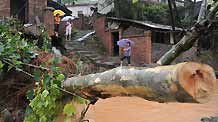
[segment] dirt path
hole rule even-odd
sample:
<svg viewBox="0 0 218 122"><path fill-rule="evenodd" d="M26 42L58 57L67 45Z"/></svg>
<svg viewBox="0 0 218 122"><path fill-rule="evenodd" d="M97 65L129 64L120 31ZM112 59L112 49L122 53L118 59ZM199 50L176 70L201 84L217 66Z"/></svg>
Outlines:
<svg viewBox="0 0 218 122"><path fill-rule="evenodd" d="M216 92L216 93L210 102L203 104L178 103L160 103L149 101L136 97L117 97L104 100L100 100L95 104L97 105L91 106L91 107L87 114L87 118L92 122L159 122L157 121L166 122L202 122L199 120L203 117L218 115L218 92Z"/></svg>

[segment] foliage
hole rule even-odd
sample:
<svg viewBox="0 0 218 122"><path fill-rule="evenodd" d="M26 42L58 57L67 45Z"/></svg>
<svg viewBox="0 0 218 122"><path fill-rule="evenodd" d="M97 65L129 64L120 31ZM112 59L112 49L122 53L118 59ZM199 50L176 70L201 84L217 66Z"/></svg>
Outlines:
<svg viewBox="0 0 218 122"><path fill-rule="evenodd" d="M59 68L55 66L58 62L56 61L59 59L54 59L53 62L52 71L48 73L43 72L39 71L36 71L34 77L35 75L36 84L38 84L38 87L31 93L33 94L27 94L27 97L30 101L29 107L26 109L26 113L25 122L33 122L37 121L42 122L51 122L60 111L61 108L62 107L57 105L60 104L61 92L58 88L62 87L61 86L61 83L64 79L65 78L63 74L62 75ZM34 98L32 97L33 95L34 97Z"/></svg>
<svg viewBox="0 0 218 122"><path fill-rule="evenodd" d="M51 46L50 42L49 39L50 41L48 33L46 30L44 25L41 25L39 29L41 35L40 36L42 40L40 41L42 41L42 45L41 49L45 51L49 51L49 50Z"/></svg>
<svg viewBox="0 0 218 122"><path fill-rule="evenodd" d="M8 22L0 25L0 70L5 72L13 68L24 73L29 76L34 78L35 84L38 86L34 89L30 90L26 93L27 98L30 102L29 106L27 106L25 114L25 122L49 122L53 121L57 114L61 113L63 107L61 103L61 96L62 98L61 89L61 82L66 78L61 72L60 68L57 66L59 62L59 58L54 58L52 62L52 66L51 66L49 71L43 71L35 69L33 75L29 73L24 71L23 65L29 63L36 55L38 51L50 51L50 45L48 35L43 26L40 27L42 46L41 48L37 47L35 41L25 39L25 35L22 31L22 25L16 20L13 19ZM64 110L66 114L71 115L76 111L74 107L67 105ZM83 99L79 98L75 98L75 101L79 101L84 104ZM80 67L82 68L82 64L80 63Z"/></svg>
<svg viewBox="0 0 218 122"><path fill-rule="evenodd" d="M75 115L75 110L76 110L75 106L71 103L68 103L70 104L66 104L64 107L64 111L63 109L64 114L68 115L69 116L73 115L74 113Z"/></svg>
<svg viewBox="0 0 218 122"><path fill-rule="evenodd" d="M15 23L14 19L8 22L8 23L0 25L0 58L2 65L1 65L3 69L3 65L7 65L9 67L8 70L12 68L13 65L16 65L16 67L21 67L21 65L24 61L24 63L28 63L30 62L32 57L35 53L37 49L37 48L33 43L29 43L26 39L23 38L23 34L20 29L20 24Z"/></svg>
<svg viewBox="0 0 218 122"><path fill-rule="evenodd" d="M145 21L149 21L162 24L171 25L170 13L169 9L168 4L162 3L155 4L149 3L143 3L139 1L131 0L117 0L113 2L115 2L114 15L111 16L117 16L115 17L125 18L138 20ZM186 14L184 13L189 12L190 14L190 10L185 7L181 6L177 6L178 15L175 19L175 25L179 27L190 27L194 22L196 18L192 16L185 16ZM178 19L180 19L181 23L180 24Z"/></svg>
<svg viewBox="0 0 218 122"><path fill-rule="evenodd" d="M167 24L169 23L169 12L168 5L166 4L147 4L132 0L116 0L115 3L115 8L114 12L116 17L126 18L130 19L143 20L150 21L158 23ZM124 13L126 14L123 14Z"/></svg>
<svg viewBox="0 0 218 122"><path fill-rule="evenodd" d="M12 69L10 68L15 68L16 70L24 72L27 75L32 76L34 76L29 73L22 70L22 65L28 63L34 58L35 58L35 54L38 50L49 51L49 43L48 36L43 26L40 28L42 39L43 44L42 45L42 49L39 49L35 44L30 41L26 39L24 33L22 33L22 25L17 21L13 19L6 22L8 23L2 24L0 26L0 70L7 72L5 71ZM34 122L39 120L41 122L49 122L47 121L53 119L54 114L50 113L53 112L57 110L58 108L56 105L56 101L60 96L60 91L56 88L61 86L59 81L63 81L64 77L59 71L60 71L57 67L53 67L52 69L52 73L50 75L49 73L45 74L41 72L40 73L40 75L36 75L39 74L39 73L35 73L35 80L40 79L40 85L34 91L32 90L27 93L28 99L31 100L30 107L27 108L26 111L27 114L26 121Z"/></svg>
<svg viewBox="0 0 218 122"><path fill-rule="evenodd" d="M188 17L185 17L181 19L182 27L186 28L190 28L192 25L193 27L193 25L196 21L196 19L195 18L191 16L186 16Z"/></svg>
<svg viewBox="0 0 218 122"><path fill-rule="evenodd" d="M144 19L150 21L158 23L167 24L169 23L169 12L168 5L166 4L149 5L148 5L149 4L145 5L144 5L142 9L143 9L143 13Z"/></svg>

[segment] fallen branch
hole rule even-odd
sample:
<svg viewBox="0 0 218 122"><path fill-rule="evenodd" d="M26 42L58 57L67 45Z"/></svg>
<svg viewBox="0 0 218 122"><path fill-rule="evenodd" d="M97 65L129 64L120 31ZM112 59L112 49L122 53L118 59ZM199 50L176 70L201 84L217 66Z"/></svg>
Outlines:
<svg viewBox="0 0 218 122"><path fill-rule="evenodd" d="M182 39L174 46L160 58L157 62L158 64L163 65L167 65L171 63L177 57L182 53L191 48L200 37L200 35L207 33L210 29L210 27L214 21L212 20L214 19L216 14L218 10L218 3L213 10L209 13L206 19L200 20L200 22L196 23L191 29L191 31L187 32L186 33Z"/></svg>

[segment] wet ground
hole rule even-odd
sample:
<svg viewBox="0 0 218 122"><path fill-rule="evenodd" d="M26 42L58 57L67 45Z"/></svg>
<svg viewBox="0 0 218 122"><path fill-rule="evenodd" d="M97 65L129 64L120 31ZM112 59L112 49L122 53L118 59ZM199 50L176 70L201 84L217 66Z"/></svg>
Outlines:
<svg viewBox="0 0 218 122"><path fill-rule="evenodd" d="M203 117L218 116L218 89L217 91L212 99L207 103L203 104L181 103L159 103L145 100L141 98L135 97L119 97L111 98L104 100L100 100L95 104L97 105L91 106L86 116L90 121L91 122L160 122L201 122L201 118Z"/></svg>

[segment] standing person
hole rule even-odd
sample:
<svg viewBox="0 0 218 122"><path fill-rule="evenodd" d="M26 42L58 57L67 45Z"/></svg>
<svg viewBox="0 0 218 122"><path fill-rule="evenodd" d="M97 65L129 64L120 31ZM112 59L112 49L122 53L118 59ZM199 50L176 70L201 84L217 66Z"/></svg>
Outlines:
<svg viewBox="0 0 218 122"><path fill-rule="evenodd" d="M127 59L128 63L128 65L129 67L131 63L130 59L131 55L131 43L129 42L127 42L126 48L125 46L123 50L124 52L123 56L124 55L121 59L120 64L121 67L123 64L123 60L126 59Z"/></svg>
<svg viewBox="0 0 218 122"><path fill-rule="evenodd" d="M54 23L55 27L54 32L55 30L55 35L58 36L59 27L61 19L60 16L60 14L56 14L55 18L54 19Z"/></svg>
<svg viewBox="0 0 218 122"><path fill-rule="evenodd" d="M70 20L66 22L66 29L65 32L66 30L65 36L66 34L66 40L70 41L71 37L72 26L71 21L72 20Z"/></svg>

